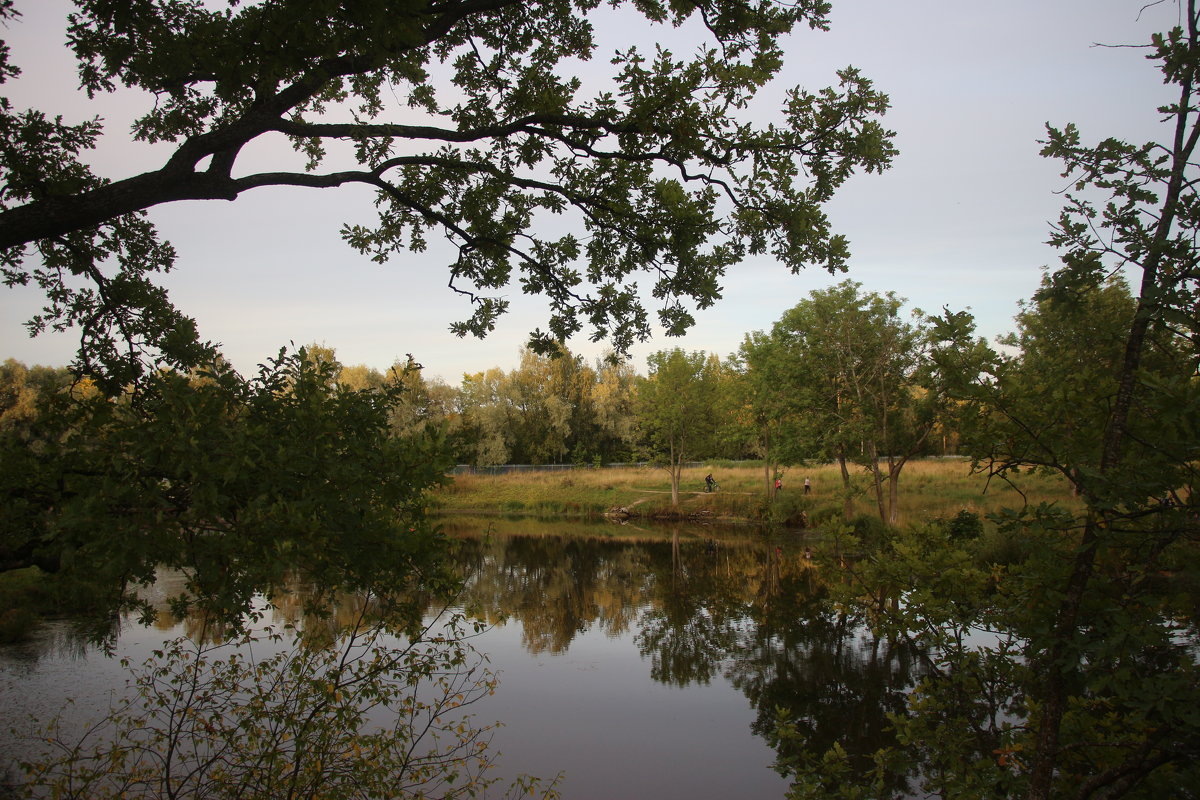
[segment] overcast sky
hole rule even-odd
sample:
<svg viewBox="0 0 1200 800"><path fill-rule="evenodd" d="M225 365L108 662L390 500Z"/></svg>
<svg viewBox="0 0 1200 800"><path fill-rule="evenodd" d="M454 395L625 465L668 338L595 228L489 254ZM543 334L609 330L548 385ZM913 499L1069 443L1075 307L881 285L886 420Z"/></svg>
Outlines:
<svg viewBox="0 0 1200 800"><path fill-rule="evenodd" d="M830 208L835 230L849 237L853 254L849 274L833 277L812 268L795 275L768 259L744 263L727 274L722 302L698 314L695 329L683 339L657 338L633 351L634 366L645 372L645 354L671 345L729 355L748 331L765 329L810 291L850 277L870 291L894 292L926 311L971 308L987 337L1010 331L1019 300L1029 296L1056 253L1044 244L1065 187L1057 165L1037 155L1045 124L1077 123L1086 143L1113 136L1139 142L1166 137L1154 109L1170 96L1142 50L1095 46L1142 44L1177 21L1178 7L1169 1L1144 9L1142 0L1016 0L1007 3L937 0L835 0L830 33L799 31L787 43L788 58L779 83L817 89L834 82L836 68L855 65L892 99L885 125L895 131L899 154L888 173L851 178ZM336 190L263 189L235 201L184 202L154 209L150 216L179 252L178 269L164 280L177 306L198 320L203 337L218 341L236 366L247 371L288 343L319 342L335 348L342 363L386 367L410 352L433 374L457 385L463 373L515 366L528 331L545 323L544 305L509 289L514 308L487 340L455 338L446 328L469 314L467 302L446 288L447 251L402 256L381 267L340 241L341 223L371 220L373 194L362 187ZM96 154L97 172L115 178L159 166L167 151L127 142L128 120L147 101L125 93L91 106L77 89L73 59L64 45L67 0L17 0L24 17L4 33L23 78L1 89L18 107L36 106L74 122L100 113L110 131ZM0 289L0 357L57 366L69 362L76 342L71 333L29 339L20 324L41 306L35 289ZM686 32L621 30L618 45L667 39L678 54L687 49ZM582 340L570 342L575 351L595 358L604 348ZM248 154L274 160L278 153L259 150ZM611 47L597 55L605 67Z"/></svg>

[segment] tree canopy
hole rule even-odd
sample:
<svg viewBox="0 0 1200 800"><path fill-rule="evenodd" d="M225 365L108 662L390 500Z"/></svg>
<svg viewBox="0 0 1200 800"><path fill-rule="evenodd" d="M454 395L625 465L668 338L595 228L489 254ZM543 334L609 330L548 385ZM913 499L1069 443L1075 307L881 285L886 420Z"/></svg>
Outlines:
<svg viewBox="0 0 1200 800"><path fill-rule="evenodd" d="M103 130L100 118L71 122L0 100L0 266L9 285L38 284L48 295L47 309L29 322L32 329L80 327L79 366L125 382L142 374L148 361L190 366L209 351L189 319L173 307L152 276L175 266L176 252L159 238L145 211L178 200L227 200L265 186L328 188L359 183L377 190L378 222L342 228L348 244L382 262L401 249L421 253L434 235L446 235L457 249L448 269L451 288L470 297L474 313L452 326L458 334L485 335L508 304L499 291L511 284L550 300L550 319L530 337L539 353L585 328L623 349L652 331L637 275L650 274L658 321L673 335L690 327L690 307L705 308L717 300L724 271L748 256L766 254L794 270L810 264L837 271L847 263L847 242L832 232L822 206L851 172L883 170L894 153L890 133L878 122L888 99L854 68L842 69L831 89L788 91L779 114L767 125L752 122L746 108L783 67L780 40L798 26L827 29L829 4L823 1L707 0L678 4L638 1L610 10L593 0L531 4L513 0L406 2L395 0L273 0L257 3L77 1L66 32L88 98L125 87L153 97L152 109L132 123L134 140L173 148L160 168L111 180L96 175L86 158ZM686 26L698 34L695 53L596 52L596 17L602 13L631 14L643 25ZM303 157L304 167L284 171L255 162L253 143L286 140ZM579 64L611 56L608 82L593 92L578 76ZM6 49L0 50L0 83L20 76ZM19 4L4 0L0 20L19 25Z"/></svg>
<svg viewBox="0 0 1200 800"><path fill-rule="evenodd" d="M1109 137L1089 146L1075 125L1048 128L1043 154L1060 160L1070 181L1064 209L1050 235L1062 258L1018 317L1018 333L1001 341L1017 351L997 352L975 337L970 313L948 312L934 322L936 372L961 406L965 437L978 468L1001 480L1029 471L1051 471L1070 479L1081 501L1077 509L1030 503L992 520L1012 546L1003 553L965 525L904 529L858 566L844 602L864 615L879 635L921 644L930 671L907 698L907 714L893 716L898 745L873 754L874 783L849 778L847 752L839 748L796 762L792 797L891 797L880 776L911 776L918 794L942 797L1091 798L1193 796L1200 739L1195 603L1189 592L1196 574L1200 335L1196 237L1200 222L1195 151L1200 139L1196 91L1200 68L1200 7L1180 1L1180 26L1153 37L1146 48L1178 99L1155 110L1168 128L1162 141L1135 145Z"/></svg>
<svg viewBox="0 0 1200 800"><path fill-rule="evenodd" d="M777 439L775 460L794 464L813 457L836 460L841 466L846 519L853 517L851 478L847 463L858 463L871 473L880 518L889 524L897 521L897 484L907 459L924 451L929 434L939 419L941 390L931 382L927 326L920 317L910 324L899 316L904 301L893 293L861 292L861 284L848 280L827 289L816 290L785 313L769 332L749 335L741 349L751 416L755 417L760 450L769 438Z"/></svg>
<svg viewBox="0 0 1200 800"><path fill-rule="evenodd" d="M192 376L159 372L147 377L139 403L108 399L96 391L43 392L33 422L0 428L0 565L33 561L101 594L92 606L102 617L129 604L148 610L134 590L153 581L159 567L178 568L186 575L186 594L177 598L177 611L195 604L230 625L240 625L255 596L282 590L298 568L326 593L323 603L338 591L370 591L382 598L408 603L403 593L415 586L431 591L451 585L441 570L442 540L425 518L425 489L442 481L448 461L440 436L427 432L391 429L391 411L408 389L400 379L376 389L353 390L336 381L337 362L313 357L304 350L282 354L249 380L222 364ZM409 606L396 607L398 622L412 624Z"/></svg>
<svg viewBox="0 0 1200 800"><path fill-rule="evenodd" d="M688 460L717 449L718 432L726 414L727 397L723 397L723 369L719 358L699 352L686 352L678 348L653 353L649 358L649 375L638 383L636 407L640 422L645 455L668 471L671 482L672 506L678 506L680 480L683 466Z"/></svg>

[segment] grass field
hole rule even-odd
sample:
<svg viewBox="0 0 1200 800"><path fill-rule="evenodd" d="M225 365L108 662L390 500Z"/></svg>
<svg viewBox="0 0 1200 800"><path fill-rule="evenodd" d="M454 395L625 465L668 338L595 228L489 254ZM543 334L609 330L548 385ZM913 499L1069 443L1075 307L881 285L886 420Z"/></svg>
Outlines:
<svg viewBox="0 0 1200 800"><path fill-rule="evenodd" d="M648 467L626 467L544 472L527 471L500 475L461 475L435 494L435 511L523 514L538 516L598 516L613 508L624 508L639 516L659 516L671 513L669 476L665 470ZM730 519L790 521L803 511L813 523L840 516L842 508L842 481L836 464L788 469L782 476L784 488L777 498L766 500L762 466L713 464L683 470L679 512ZM969 461L954 459L931 459L911 462L903 470L899 484L900 524L951 516L964 509L983 514L1029 502L1055 502L1073 504L1066 482L1054 476L1023 475L1017 487L970 473ZM854 478L855 509L858 514L877 514L866 473ZM704 476L711 472L720 483L719 492L704 493ZM806 476L812 480L813 492L804 497L802 485Z"/></svg>

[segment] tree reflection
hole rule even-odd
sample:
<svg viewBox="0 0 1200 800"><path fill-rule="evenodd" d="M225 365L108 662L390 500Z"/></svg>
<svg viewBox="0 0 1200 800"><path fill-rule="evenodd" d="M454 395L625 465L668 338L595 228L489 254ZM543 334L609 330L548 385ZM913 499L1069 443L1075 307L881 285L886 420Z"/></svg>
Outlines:
<svg viewBox="0 0 1200 800"><path fill-rule="evenodd" d="M715 530L683 526L664 530L657 536L620 540L571 533L528 536L498 534L460 539L460 562L468 575L465 603L491 621L512 617L522 622L526 647L533 653L566 651L577 634L597 627L614 636L634 629L633 640L656 681L674 686L709 683L719 675L743 693L757 712L752 731L775 744L781 764L802 748L822 754L836 742L866 769L870 754L891 742L887 714L904 712L904 696L918 675L915 655L904 647L871 637L861 620L838 612L828 600L829 581L842 579L836 567L818 567L797 542L774 542L756 534L723 534ZM781 742L775 735L780 710L801 735Z"/></svg>
<svg viewBox="0 0 1200 800"><path fill-rule="evenodd" d="M679 687L724 679L745 695L756 712L751 731L775 745L779 764L785 764L802 750L821 754L837 743L865 770L871 753L892 743L887 714L904 712L904 696L919 674L914 652L869 635L862 620L839 612L829 600L831 582L843 579L837 564L817 566L801 542L771 540L755 532L681 526L617 539L604 527L570 530L562 523L540 524L524 521L512 529L533 531L532 535L515 534L502 523L491 523L485 536L474 523L445 524L444 530L455 543L454 558L464 583L459 601L468 614L491 624L514 620L521 623L523 644L530 653L564 654L579 634L595 630L612 637L630 634L654 681ZM296 582L288 596L271 599L275 612L307 629L326 628L331 636L346 616L362 612L353 597L332 597L333 613L317 620L305 617L305 585ZM800 736L776 737L781 714Z"/></svg>
<svg viewBox="0 0 1200 800"><path fill-rule="evenodd" d="M691 539L681 543L679 531L674 530L670 544L658 546L659 557L649 562L648 604L642 614L635 641L642 655L650 660L652 677L659 682L680 687L693 683L708 684L738 642L738 629L745 618L750 599L747 588L754 583L754 555L757 548L748 542L729 543Z"/></svg>
<svg viewBox="0 0 1200 800"><path fill-rule="evenodd" d="M822 754L838 743L851 757L856 768L869 769L873 752L894 742L886 715L904 711L904 694L913 682L915 659L910 649L870 636L860 621L835 610L827 600L826 585L811 565L797 565L797 559L781 558L779 592L767 603L756 603L750 610L751 619L723 674L748 697L757 713L751 730L776 744L780 763L786 762L799 747ZM781 743L775 736L780 708L800 735Z"/></svg>
<svg viewBox="0 0 1200 800"><path fill-rule="evenodd" d="M563 653L578 634L595 627L612 636L626 632L635 620L644 592L644 552L617 542L595 539L585 539L567 535L540 537L498 537L459 540L458 559L466 574L461 603L472 613L491 623L511 617L521 621L525 646L532 653Z"/></svg>

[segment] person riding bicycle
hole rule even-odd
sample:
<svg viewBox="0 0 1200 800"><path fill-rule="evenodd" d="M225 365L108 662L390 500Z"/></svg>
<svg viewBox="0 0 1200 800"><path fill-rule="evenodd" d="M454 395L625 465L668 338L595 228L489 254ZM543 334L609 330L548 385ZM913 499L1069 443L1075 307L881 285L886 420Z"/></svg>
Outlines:
<svg viewBox="0 0 1200 800"><path fill-rule="evenodd" d="M704 478L706 488L706 492L712 492L717 485L717 483L713 477L711 473Z"/></svg>

